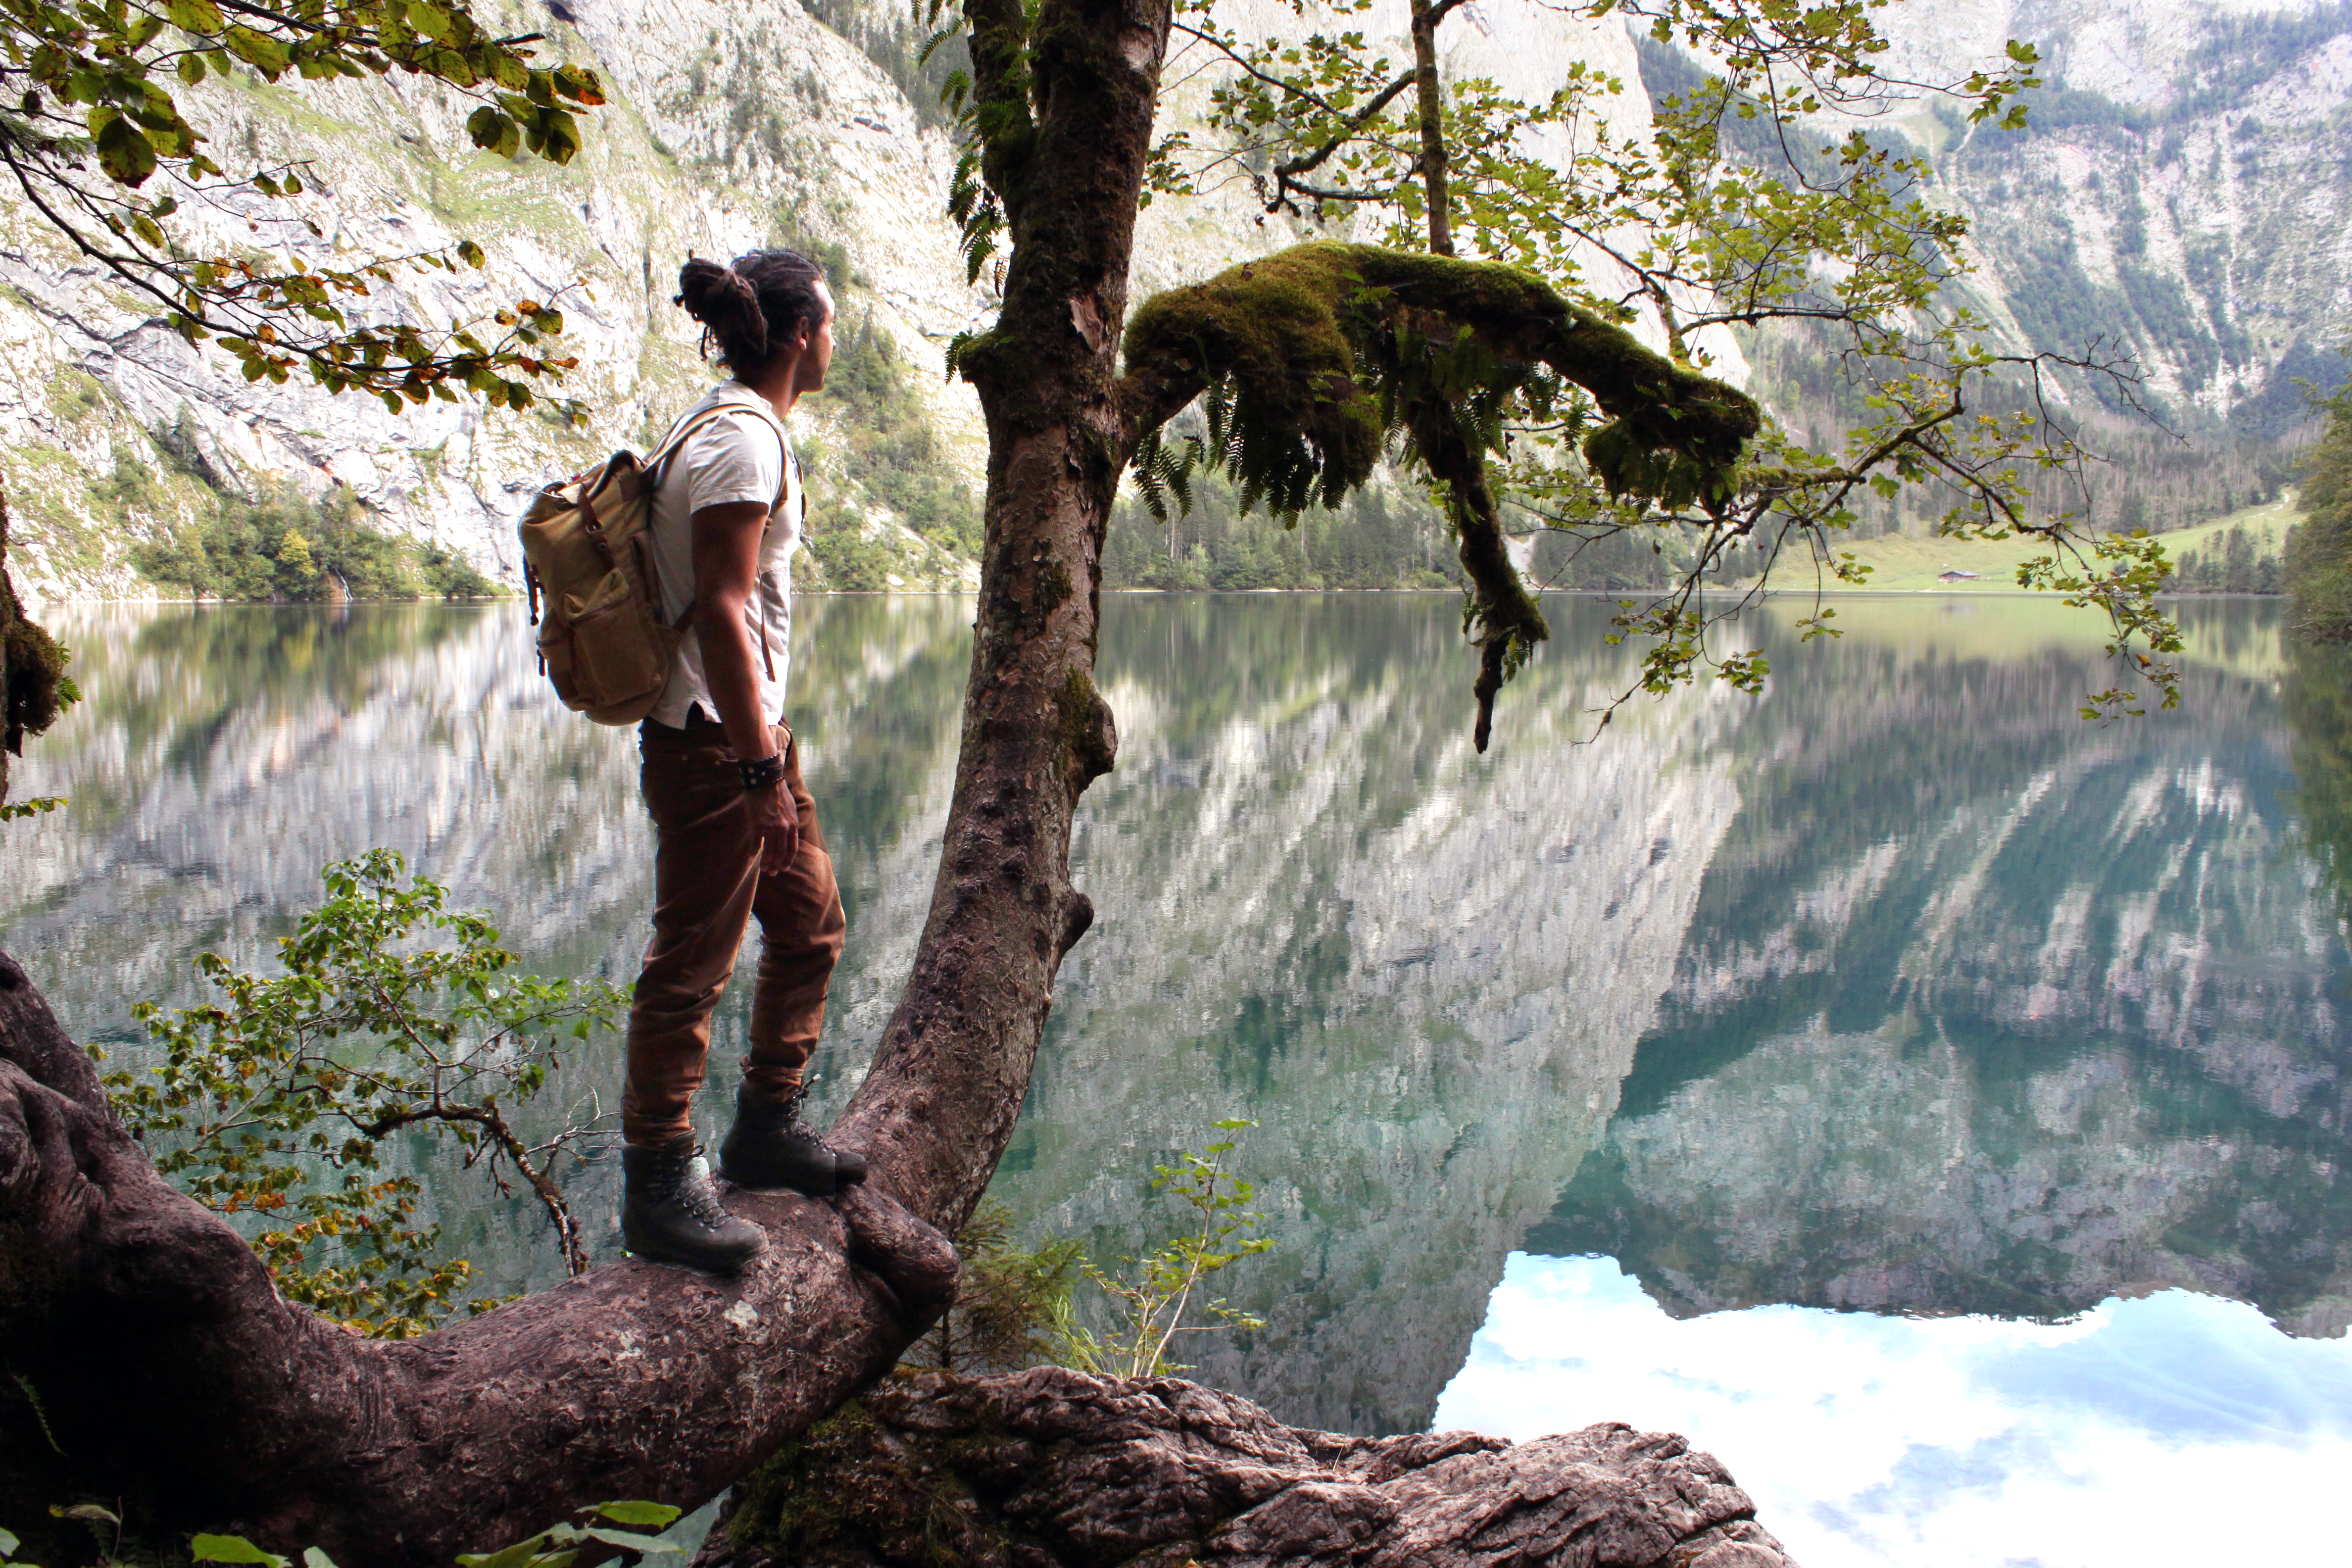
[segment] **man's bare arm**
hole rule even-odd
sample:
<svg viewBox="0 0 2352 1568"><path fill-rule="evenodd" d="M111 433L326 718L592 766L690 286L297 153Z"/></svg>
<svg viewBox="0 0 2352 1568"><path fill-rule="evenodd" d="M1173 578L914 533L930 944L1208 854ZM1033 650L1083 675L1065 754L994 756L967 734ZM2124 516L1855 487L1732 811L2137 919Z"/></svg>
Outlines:
<svg viewBox="0 0 2352 1568"><path fill-rule="evenodd" d="M771 508L758 501L726 503L697 510L690 520L696 597L693 622L699 644L707 688L737 758L749 762L771 756L776 750L761 699L758 658L744 612L757 588L759 555ZM781 782L771 788L747 793L747 805L762 837L761 871L773 876L789 867L797 853L799 830L795 805Z"/></svg>

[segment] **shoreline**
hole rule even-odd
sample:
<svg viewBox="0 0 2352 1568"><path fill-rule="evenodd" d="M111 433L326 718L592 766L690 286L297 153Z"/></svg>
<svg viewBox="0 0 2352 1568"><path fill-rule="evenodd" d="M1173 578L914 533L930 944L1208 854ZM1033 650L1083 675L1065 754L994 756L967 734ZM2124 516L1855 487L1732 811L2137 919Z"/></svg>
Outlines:
<svg viewBox="0 0 2352 1568"><path fill-rule="evenodd" d="M348 598L341 600L233 600L162 596L85 596L24 599L28 610L47 606L131 605L190 606L202 609L347 610L357 605L415 605L478 606L524 603L522 593L456 598ZM2005 588L1769 588L1709 587L1699 590L1699 597L1811 597L1848 599L1966 599L1996 598L2058 601L2055 590ZM1105 596L1252 596L1417 595L1461 597L1460 587L1411 588L1314 588L1168 589L1123 587L1100 590ZM795 589L793 598L968 598L977 595L977 588L898 588L879 590ZM2168 602L2237 600L2284 602L2290 595L2278 592L2162 592L2155 597ZM1659 589L1538 588L1537 598L1622 598L1666 593Z"/></svg>

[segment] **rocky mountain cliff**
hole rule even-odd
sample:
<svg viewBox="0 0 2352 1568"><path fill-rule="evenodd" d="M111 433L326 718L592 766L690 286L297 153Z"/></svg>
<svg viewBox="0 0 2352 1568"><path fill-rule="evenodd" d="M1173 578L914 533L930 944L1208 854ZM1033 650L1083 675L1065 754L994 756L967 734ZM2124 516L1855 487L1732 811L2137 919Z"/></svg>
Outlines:
<svg viewBox="0 0 2352 1568"><path fill-rule="evenodd" d="M2246 435L2273 436L2303 418L2296 377L2339 379L2352 318L2352 163L2343 149L2352 90L2352 7L2342 4L2184 4L2178 0L1962 0L1962 4L1913 8L1887 30L1949 72L2017 37L2035 42L2049 65L2025 134L1914 121L1956 199L1972 214L1990 303L2016 324L2021 340L2078 348L2100 332L2123 340L2146 369L2148 393L2179 421L2223 420Z"/></svg>
<svg viewBox="0 0 2352 1568"><path fill-rule="evenodd" d="M943 207L953 153L913 60L911 32L887 0L815 0L856 44L791 0L737 6L665 0L507 0L494 14L604 71L614 103L593 118L586 153L564 170L471 150L448 98L407 80L278 89L242 76L192 94L214 142L241 154L311 162L313 195L291 205L254 200L202 217L212 236L277 251L315 247L298 219L316 220L338 254L406 252L470 235L488 251L488 269L412 288L407 307L446 320L517 293L561 297L582 366L569 389L595 411L584 434L547 417L434 403L402 414L295 386L257 389L163 332L11 199L0 204L0 465L18 505L18 580L39 596L146 594L129 553L276 481L312 496L346 486L376 522L514 580L510 520L532 488L622 443L647 440L706 374L668 295L681 258L782 241L825 251L843 274L845 316L888 342L938 437L930 462L964 481L977 476L981 441L969 395L935 374L946 338L989 317L990 278L968 287ZM1951 77L2014 36L2037 40L2053 68L2027 135L1969 131L1921 112L1895 127L1937 153L1947 199L1977 215L1985 303L2026 339L2076 345L2096 331L2121 333L2148 365L2150 390L2177 417L2272 433L2294 418L2294 376L2318 374L2352 323L2342 107L2352 75L2352 13L2339 4L2265 11L2186 0L2093 7L2074 0L1968 0L1885 14L1919 75ZM1662 68L1617 26L1569 19L1528 0L1479 0L1454 33L1446 68L1537 95L1579 58L1633 82ZM838 405L817 404L801 422L820 487L894 582L968 581L966 551L873 483ZM1296 236L1231 190L1218 199L1155 205L1146 215L1138 290L1164 286ZM1402 5L1387 3L1364 20L1375 37L1402 31ZM1284 6L1250 0L1248 23L1297 26ZM1634 131L1648 105L1630 92L1612 112ZM1206 87L1196 79L1177 93L1176 116Z"/></svg>

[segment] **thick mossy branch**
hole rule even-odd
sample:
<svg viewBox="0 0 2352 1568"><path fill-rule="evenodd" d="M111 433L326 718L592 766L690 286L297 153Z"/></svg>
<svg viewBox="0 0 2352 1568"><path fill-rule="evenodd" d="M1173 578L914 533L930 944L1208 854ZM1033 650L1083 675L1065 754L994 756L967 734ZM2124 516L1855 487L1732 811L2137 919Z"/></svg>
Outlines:
<svg viewBox="0 0 2352 1568"><path fill-rule="evenodd" d="M1444 485L1472 595L1465 625L1481 648L1475 742L1486 750L1495 694L1549 633L1509 557L1486 459L1504 447L1503 425L1514 400L1544 416L1561 380L1584 387L1608 420L1584 441L1583 458L1611 494L1644 496L1668 508L1727 503L1740 454L1759 426L1758 406L1741 393L1667 359L1528 275L1504 265L1321 241L1242 264L1204 283L1156 295L1134 312L1128 329L1122 399L1139 484L1148 507L1164 519L1169 493L1189 508L1191 474L1203 467L1222 468L1240 482L1244 512L1262 500L1287 523L1313 501L1330 508L1364 481L1391 446ZM1203 401L1208 432L1172 452L1160 438L1164 423L1197 397Z"/></svg>
<svg viewBox="0 0 2352 1568"><path fill-rule="evenodd" d="M0 801L7 793L7 757L20 752L24 735L43 733L72 701L75 690L66 674L68 655L47 632L26 616L5 569L8 537L7 504L5 490L0 490Z"/></svg>
<svg viewBox="0 0 2352 1568"><path fill-rule="evenodd" d="M1586 459L1614 493L1651 496L1672 506L1728 498L1733 467L1759 424L1757 405L1742 393L1668 360L1528 275L1504 265L1318 241L1240 265L1204 283L1160 293L1135 310L1127 331L1125 404L1139 455L1155 454L1158 427L1204 391L1229 382L1232 402L1231 458L1263 477L1275 510L1309 494L1328 504L1368 478L1381 451L1385 426L1413 421L1382 384L1402 341L1420 340L1458 352L1475 343L1491 368L1485 391L1514 391L1545 368L1587 390L1611 421L1586 441Z"/></svg>

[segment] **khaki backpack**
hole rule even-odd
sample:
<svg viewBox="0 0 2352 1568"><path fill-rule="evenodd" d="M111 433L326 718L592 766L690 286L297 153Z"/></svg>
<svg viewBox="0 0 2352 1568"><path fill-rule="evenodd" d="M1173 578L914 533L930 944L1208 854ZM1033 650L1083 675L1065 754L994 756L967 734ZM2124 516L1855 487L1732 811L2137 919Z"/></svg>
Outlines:
<svg viewBox="0 0 2352 1568"><path fill-rule="evenodd" d="M619 726L639 722L658 704L694 607L691 602L675 620L663 616L661 588L649 533L658 469L689 435L716 417L739 411L756 414L785 438L774 416L748 404L730 402L690 415L643 461L627 450L617 451L606 463L541 489L518 524L541 666L565 705L600 723Z"/></svg>

